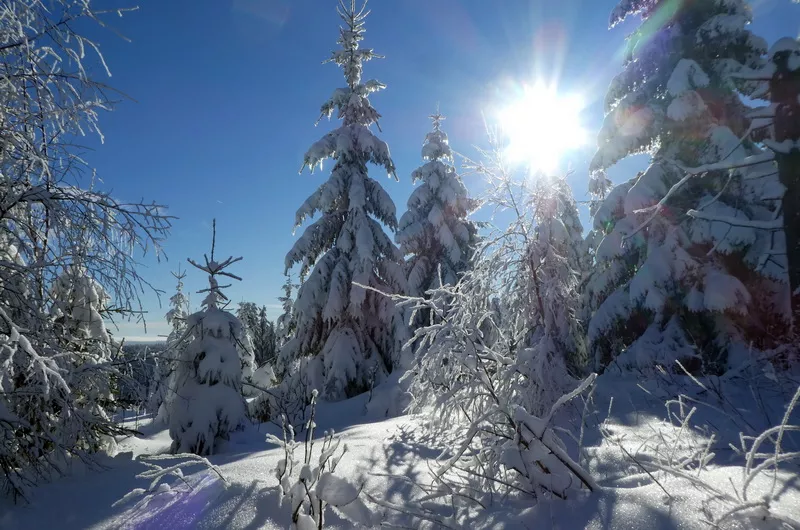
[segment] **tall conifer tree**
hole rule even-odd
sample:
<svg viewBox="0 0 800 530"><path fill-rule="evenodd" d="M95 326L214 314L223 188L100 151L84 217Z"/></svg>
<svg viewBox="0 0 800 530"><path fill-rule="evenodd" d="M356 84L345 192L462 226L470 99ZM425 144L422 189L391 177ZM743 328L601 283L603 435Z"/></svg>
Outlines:
<svg viewBox="0 0 800 530"><path fill-rule="evenodd" d="M365 5L358 9L354 0L348 3L340 2L338 13L344 23L338 41L342 49L334 51L328 61L341 66L347 85L337 89L321 109L322 116L330 117L335 111L342 124L313 145L304 156L304 166L313 169L329 158L335 162L330 177L306 201L296 213L296 227L319 212L322 216L307 228L286 256L287 269L299 262L301 283L293 309L296 324L295 335L281 350L281 365L304 356L313 356L309 377L310 383L329 399L339 399L359 393L391 371L398 361L396 330L401 322L391 300L358 284L385 292L402 292L404 282L399 252L384 231L381 224L393 231L397 226L395 205L380 184L369 176L368 164L380 165L391 176L396 177L388 146L369 129L381 117L368 100L369 95L385 87L376 80L362 81L363 63L380 56L359 44L364 38Z"/></svg>

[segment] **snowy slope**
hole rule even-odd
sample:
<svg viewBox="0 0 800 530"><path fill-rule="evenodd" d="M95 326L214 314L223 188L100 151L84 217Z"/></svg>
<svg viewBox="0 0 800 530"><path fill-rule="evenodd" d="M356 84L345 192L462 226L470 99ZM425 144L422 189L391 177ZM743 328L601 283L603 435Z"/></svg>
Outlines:
<svg viewBox="0 0 800 530"><path fill-rule="evenodd" d="M720 514L720 504L708 504L709 495L682 479L657 475L657 485L625 453L645 462L658 450L674 452L676 459L708 438L698 429L681 429L665 422L665 401L680 391L691 398L705 396L710 406L699 407L691 425L712 425L719 439L711 446L717 457L700 476L725 492L742 480L742 462L724 445L742 428L757 431L779 419L787 396L774 387L735 384L720 402L689 382L673 378L671 382L656 378L642 386L633 378L607 374L599 379L590 413L582 414L585 424L583 465L591 471L603 488L595 493L582 492L567 501L497 499L492 507L464 510L458 522L461 528L548 528L565 530L587 528L707 529L708 513ZM221 453L210 458L230 483L227 489L214 474L204 470L186 476L187 485L178 481L154 496L113 507L113 503L134 487L147 487L145 482L132 477L145 468L130 455L165 452L170 444L169 434L144 423L143 436L120 441L120 455L103 463L110 467L105 472L81 471L38 488L32 505L22 506L0 505L0 529L132 529L191 528L276 529L289 527L289 508L279 506L274 469L284 453L264 443L265 433L279 434L276 425L265 424L237 433ZM366 481L365 493L411 509L421 493L410 482L427 482L429 467L440 453L423 434L420 418L405 417L382 419L365 415L367 395L337 403L322 403L317 410L319 433L331 428L339 432L349 449L336 472L357 484ZM776 478L781 494L772 509L785 516L800 520L800 498L797 468L789 468ZM384 521L414 529L440 527L371 505ZM749 496L756 500L772 486L771 473L755 479ZM328 511L325 528L354 528L353 524ZM787 433L784 442L787 451L800 447L798 433ZM755 520L744 526L734 524L723 528L781 528ZM446 517L451 509L442 504L439 512Z"/></svg>

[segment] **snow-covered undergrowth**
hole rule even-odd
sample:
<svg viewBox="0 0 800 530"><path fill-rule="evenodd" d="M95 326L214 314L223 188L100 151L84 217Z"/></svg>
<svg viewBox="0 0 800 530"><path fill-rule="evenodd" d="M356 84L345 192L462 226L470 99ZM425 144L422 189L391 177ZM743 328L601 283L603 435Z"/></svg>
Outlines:
<svg viewBox="0 0 800 530"><path fill-rule="evenodd" d="M703 378L679 377L663 372L643 383L641 378L618 381L611 393L607 387L603 392L608 411L598 430L605 441L586 450L588 467L594 475L606 475L610 487L634 487L647 483L656 495L659 489L664 505L696 505L695 520L712 528L800 528L800 451L800 413L797 408L800 391L797 381L776 378L771 370L766 375L747 370L722 377ZM628 463L627 469L619 466L620 460Z"/></svg>
<svg viewBox="0 0 800 530"><path fill-rule="evenodd" d="M361 498L377 518L373 526L424 528L651 528L787 528L800 519L800 489L797 460L800 414L796 408L786 413L798 381L774 381L762 376L703 379L697 383L688 378L663 373L643 383L641 377L607 373L597 378L588 408L576 400L566 405L575 424L563 423L568 449L599 486L596 491L577 490L566 500L544 495L534 501L525 496L497 495L485 501L483 507L442 491L433 491L435 470L453 453L447 439L430 439L420 417L404 416L388 419L369 414L368 394L339 403L320 403L316 412L317 433L335 428L348 451L335 468L335 475L362 489ZM39 487L29 505L0 504L0 528L120 529L193 528L271 529L290 528L292 512L282 499L275 471L286 458L285 448L265 442L269 434L282 438L280 427L266 423L237 432L209 460L215 469L197 465L169 475L154 468L170 469L182 460L150 460L141 455L166 454L171 441L167 431L140 418L142 436L118 440L122 454L103 462L106 471L72 471L72 475ZM326 513L325 528L362 528L331 509ZM393 386L375 388L373 403L396 392ZM142 488L137 498L113 505L135 488ZM317 437L313 463L325 438ZM295 448L299 461L304 459L302 442ZM157 475L163 478L153 487L151 482ZM776 442L780 436L780 450L776 458Z"/></svg>

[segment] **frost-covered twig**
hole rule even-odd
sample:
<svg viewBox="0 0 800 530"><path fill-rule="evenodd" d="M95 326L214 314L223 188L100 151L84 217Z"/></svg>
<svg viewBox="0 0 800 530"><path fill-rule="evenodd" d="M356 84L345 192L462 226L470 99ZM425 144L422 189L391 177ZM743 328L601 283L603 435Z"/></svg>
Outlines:
<svg viewBox="0 0 800 530"><path fill-rule="evenodd" d="M777 219L765 221L744 219L736 218L728 216L723 216L708 214L698 210L690 209L685 213L691 217L712 222L719 222L733 226L754 228L762 230L774 231L783 230L783 223L782 219Z"/></svg>
<svg viewBox="0 0 800 530"><path fill-rule="evenodd" d="M189 467L199 465L215 473L226 487L229 483L217 466L212 464L204 457L189 453L180 454L154 455L142 455L137 460L145 465L148 469L137 474L135 478L151 480L147 488L135 488L113 503L114 507L126 503L135 498L160 492L170 488L161 482L170 477L174 477L187 485L184 470ZM165 466L161 462L176 462Z"/></svg>

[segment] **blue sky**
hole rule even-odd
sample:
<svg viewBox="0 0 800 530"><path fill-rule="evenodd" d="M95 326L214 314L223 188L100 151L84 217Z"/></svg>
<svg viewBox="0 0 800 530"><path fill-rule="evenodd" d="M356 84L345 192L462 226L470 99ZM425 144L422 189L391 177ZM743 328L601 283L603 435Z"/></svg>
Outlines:
<svg viewBox="0 0 800 530"><path fill-rule="evenodd" d="M153 0L140 2L140 10L111 22L131 43L104 31L98 37L113 76L108 83L133 98L100 119L106 142L85 156L110 190L121 199L151 199L169 206L169 213L178 217L165 247L169 260L160 264L146 257L142 274L169 297L176 283L168 271L186 265L186 256L200 258L209 248L211 218L217 218L218 253L245 257L231 269L245 279L226 291L235 303L244 299L269 306L272 318L277 316L284 257L293 242L294 212L327 175L323 172L297 174L306 148L336 124L324 121L314 128L321 103L344 81L337 66L320 64L335 46L339 26L334 0ZM427 117L440 104L453 149L469 155L485 138L481 113L511 96L507 87L541 78L558 82L559 90L581 94L588 103L581 119L593 138L602 121L602 101L610 79L620 70L620 51L633 23L608 31L607 21L615 0L496 0L371 0L365 44L387 58L367 63L364 77L382 80L388 88L371 99L383 117L380 124L398 169L399 183L375 172L402 214L411 188L409 173L421 163L420 148L429 124ZM787 0L754 1L755 31L771 42L781 36L799 34L800 7ZM576 198L586 199L587 166L593 150L592 143L568 156ZM145 295L150 338L166 330L156 296ZM629 178L641 166L642 160L623 163L610 174L615 181ZM191 293L206 286L205 275L193 268L185 281ZM139 326L122 323L117 335L140 338L145 334ZM465 179L468 187L476 189L478 183Z"/></svg>

